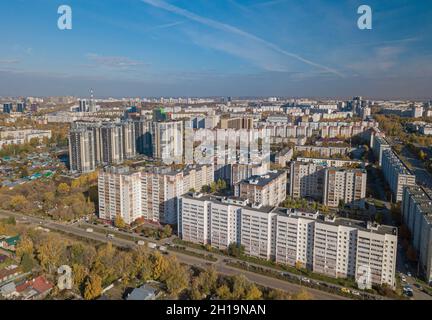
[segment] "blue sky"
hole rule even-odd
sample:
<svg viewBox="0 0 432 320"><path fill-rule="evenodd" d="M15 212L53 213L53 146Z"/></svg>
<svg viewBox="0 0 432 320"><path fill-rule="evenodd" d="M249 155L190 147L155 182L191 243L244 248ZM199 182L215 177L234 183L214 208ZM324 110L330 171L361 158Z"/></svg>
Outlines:
<svg viewBox="0 0 432 320"><path fill-rule="evenodd" d="M375 98L432 98L432 2L404 0L210 0L16 0L0 2L0 95L86 95L92 87L98 96L272 96L344 97L359 95ZM63 4L69 4L73 11L73 30L61 31L57 28L57 7ZM373 9L373 30L359 30L357 26L357 8L362 4L368 4Z"/></svg>

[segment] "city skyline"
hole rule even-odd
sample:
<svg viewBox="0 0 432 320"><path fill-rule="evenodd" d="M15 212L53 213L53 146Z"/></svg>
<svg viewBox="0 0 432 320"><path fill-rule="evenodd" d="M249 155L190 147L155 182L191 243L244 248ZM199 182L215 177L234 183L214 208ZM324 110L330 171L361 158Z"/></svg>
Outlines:
<svg viewBox="0 0 432 320"><path fill-rule="evenodd" d="M431 38L432 24L428 18L432 13L432 5L427 3L413 3L400 0L387 2L373 0L368 2L373 11L373 30L359 30L357 26L357 8L364 3L357 1L316 3L316 1L252 0L195 1L131 0L126 1L111 0L102 2L69 1L73 14L73 30L60 31L57 27L59 1L41 1L34 3L19 1L0 5L2 24L9 26L0 30L5 50L0 55L0 95L7 96L31 95L39 96L62 95L87 96L91 87L100 96L279 96L346 97L360 95L378 99L397 98L430 99L430 84L432 80L432 53Z"/></svg>

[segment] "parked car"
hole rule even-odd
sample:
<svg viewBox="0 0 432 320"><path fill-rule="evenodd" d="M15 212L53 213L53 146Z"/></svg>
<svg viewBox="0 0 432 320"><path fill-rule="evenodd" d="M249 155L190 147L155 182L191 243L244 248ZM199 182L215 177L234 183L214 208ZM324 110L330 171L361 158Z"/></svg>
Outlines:
<svg viewBox="0 0 432 320"><path fill-rule="evenodd" d="M405 276L401 276L401 280L402 282L406 282L406 277Z"/></svg>
<svg viewBox="0 0 432 320"><path fill-rule="evenodd" d="M138 240L137 243L139 246L144 246L145 244L146 243L142 240Z"/></svg>
<svg viewBox="0 0 432 320"><path fill-rule="evenodd" d="M116 237L112 234L108 234L107 237L109 239L113 239Z"/></svg>
<svg viewBox="0 0 432 320"><path fill-rule="evenodd" d="M351 293L356 296L360 296L361 295L360 292L359 292L355 290L354 289Z"/></svg>
<svg viewBox="0 0 432 320"><path fill-rule="evenodd" d="M86 231L88 233L93 233L94 230L91 228L87 228Z"/></svg>
<svg viewBox="0 0 432 320"><path fill-rule="evenodd" d="M407 272L407 276L409 277L413 277L412 276L411 272Z"/></svg>

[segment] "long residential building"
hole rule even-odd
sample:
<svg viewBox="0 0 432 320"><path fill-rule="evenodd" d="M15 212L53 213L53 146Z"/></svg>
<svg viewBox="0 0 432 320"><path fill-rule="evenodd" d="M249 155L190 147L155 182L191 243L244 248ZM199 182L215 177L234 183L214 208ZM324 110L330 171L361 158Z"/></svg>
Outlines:
<svg viewBox="0 0 432 320"><path fill-rule="evenodd" d="M397 202L402 201L403 195L403 190L404 186L415 186L415 177L399 158L392 149L386 149L383 151L382 162L382 168L384 176L391 189L393 198L393 202Z"/></svg>
<svg viewBox="0 0 432 320"><path fill-rule="evenodd" d="M311 271L338 278L352 277L359 281L365 270L369 270L371 284L395 286L395 275L397 244L397 228L378 225L342 218L326 217L316 212L305 212L292 209L253 205L247 199L216 197L194 193L189 193L179 197L178 213L179 219L178 232L183 240L216 247L225 250L232 242L243 246L247 255L274 261L293 266L300 264Z"/></svg>
<svg viewBox="0 0 432 320"><path fill-rule="evenodd" d="M391 149L391 147L387 140L382 136L377 134L371 136L371 145L375 158L377 159L380 166L382 165L383 151Z"/></svg>
<svg viewBox="0 0 432 320"><path fill-rule="evenodd" d="M200 190L203 186L211 184L214 180L213 175L213 167L209 165L193 165L181 170L175 170L168 167L158 167L142 168L133 172L125 168L108 167L99 174L99 189L100 209L99 213L101 218L109 220L114 220L117 215L121 215L128 224L141 217L149 221L173 225L177 223L177 197L191 190ZM139 187L135 186L139 182Z"/></svg>
<svg viewBox="0 0 432 320"><path fill-rule="evenodd" d="M250 178L242 181L235 185L235 196L247 199L252 203L259 203L265 206L278 206L286 199L287 189L286 191L287 181L287 175L286 171L279 170L281 171L269 171L267 174L259 176L253 176Z"/></svg>
<svg viewBox="0 0 432 320"><path fill-rule="evenodd" d="M432 197L431 192L424 189L418 186L410 186L404 188L404 192L402 204L402 213L403 221L410 231L411 235L412 244L417 253L419 262L419 269L425 280L429 283L432 281Z"/></svg>

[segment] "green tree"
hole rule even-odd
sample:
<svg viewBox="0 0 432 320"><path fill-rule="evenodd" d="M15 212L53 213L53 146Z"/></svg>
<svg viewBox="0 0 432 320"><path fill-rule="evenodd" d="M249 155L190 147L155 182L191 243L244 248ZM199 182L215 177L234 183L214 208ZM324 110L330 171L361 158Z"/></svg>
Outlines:
<svg viewBox="0 0 432 320"><path fill-rule="evenodd" d="M32 255L28 253L24 253L22 256L21 262L21 266L22 266L24 272L31 272L35 266L36 263Z"/></svg>
<svg viewBox="0 0 432 320"><path fill-rule="evenodd" d="M169 225L165 225L162 231L162 234L164 238L169 238L172 234L172 227Z"/></svg>
<svg viewBox="0 0 432 320"><path fill-rule="evenodd" d="M237 257L241 257L244 253L244 246L236 243L231 243L228 248L228 253L230 256Z"/></svg>

